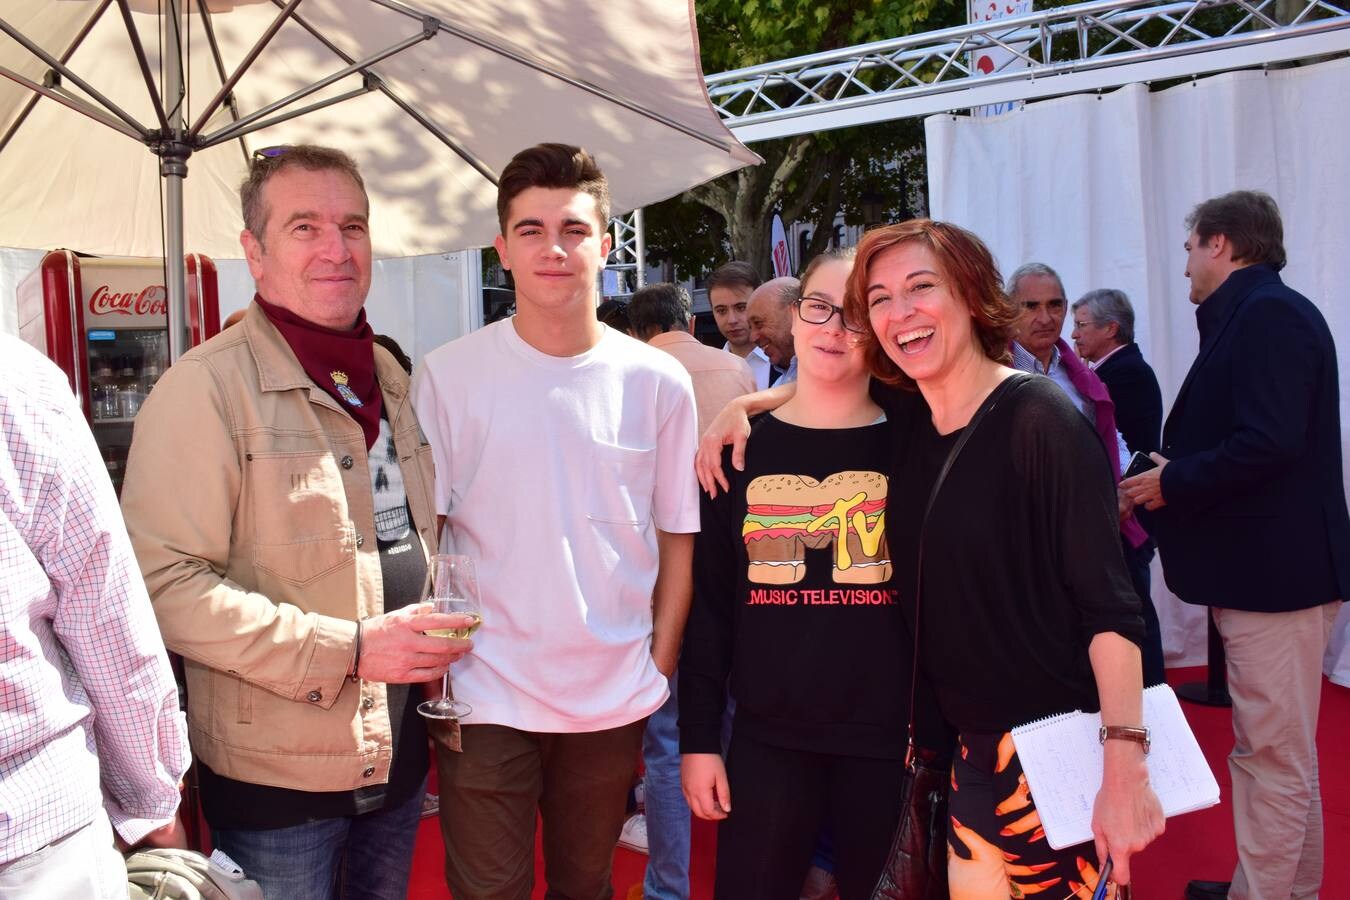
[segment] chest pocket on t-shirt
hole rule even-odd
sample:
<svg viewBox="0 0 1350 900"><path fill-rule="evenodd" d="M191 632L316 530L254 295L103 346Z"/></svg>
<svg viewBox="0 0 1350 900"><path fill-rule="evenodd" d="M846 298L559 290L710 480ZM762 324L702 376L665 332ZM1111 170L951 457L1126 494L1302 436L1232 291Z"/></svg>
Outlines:
<svg viewBox="0 0 1350 900"><path fill-rule="evenodd" d="M595 443L587 483L586 510L589 520L611 523L645 526L650 518L655 474L656 448L639 449L601 443Z"/></svg>
<svg viewBox="0 0 1350 900"><path fill-rule="evenodd" d="M336 459L328 451L273 454L255 453L250 455L248 476L252 487L256 541L255 560L258 567L287 582L303 585L349 562L354 559L354 530L348 513L345 489Z"/></svg>

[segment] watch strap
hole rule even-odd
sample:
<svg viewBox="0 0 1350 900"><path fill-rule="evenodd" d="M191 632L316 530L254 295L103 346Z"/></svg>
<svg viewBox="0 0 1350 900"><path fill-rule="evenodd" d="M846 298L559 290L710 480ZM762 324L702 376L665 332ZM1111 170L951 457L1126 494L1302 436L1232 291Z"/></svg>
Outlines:
<svg viewBox="0 0 1350 900"><path fill-rule="evenodd" d="M1150 729L1145 726L1113 725L1102 725L1099 731L1099 742L1104 744L1108 739L1133 741L1142 745L1144 753L1148 754L1151 744Z"/></svg>

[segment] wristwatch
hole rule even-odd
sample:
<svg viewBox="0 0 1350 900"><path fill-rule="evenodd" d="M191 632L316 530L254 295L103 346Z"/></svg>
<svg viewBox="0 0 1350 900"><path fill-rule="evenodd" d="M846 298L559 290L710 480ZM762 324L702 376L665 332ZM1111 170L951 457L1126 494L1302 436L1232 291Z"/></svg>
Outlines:
<svg viewBox="0 0 1350 900"><path fill-rule="evenodd" d="M1133 741L1142 745L1144 755L1148 754L1151 746L1150 729L1144 726L1102 725L1099 731L1099 742L1103 744L1109 739Z"/></svg>

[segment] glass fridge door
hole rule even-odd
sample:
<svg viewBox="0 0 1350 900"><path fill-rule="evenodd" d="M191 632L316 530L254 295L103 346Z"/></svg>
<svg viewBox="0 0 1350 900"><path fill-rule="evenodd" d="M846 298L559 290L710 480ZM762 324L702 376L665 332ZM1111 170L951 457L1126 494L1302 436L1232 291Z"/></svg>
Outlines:
<svg viewBox="0 0 1350 900"><path fill-rule="evenodd" d="M132 434L132 423L141 406L167 365L167 329L150 327L118 329L94 328L86 333L89 357L90 403L94 434L115 488L120 491Z"/></svg>

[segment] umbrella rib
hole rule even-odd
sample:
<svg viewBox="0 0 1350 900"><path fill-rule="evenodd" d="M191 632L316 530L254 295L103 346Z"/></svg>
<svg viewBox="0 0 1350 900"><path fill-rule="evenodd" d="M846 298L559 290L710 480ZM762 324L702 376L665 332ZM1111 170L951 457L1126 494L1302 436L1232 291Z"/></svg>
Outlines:
<svg viewBox="0 0 1350 900"><path fill-rule="evenodd" d="M64 78L68 79L115 116L134 129L138 140L148 140L148 129L81 78L64 64L31 40L6 20L0 18L0 30L44 62Z"/></svg>
<svg viewBox="0 0 1350 900"><path fill-rule="evenodd" d="M162 132L167 136L170 128L164 107L157 93L146 55L131 13L128 0L118 0L118 5L126 26L129 39L151 99L151 104L159 121Z"/></svg>
<svg viewBox="0 0 1350 900"><path fill-rule="evenodd" d="M205 149L231 140L242 139L243 136L354 98L365 95L376 89L374 83L315 103L298 109L294 109L260 122L245 123L241 121L225 128L215 134L201 139L198 145L199 149Z"/></svg>
<svg viewBox="0 0 1350 900"><path fill-rule="evenodd" d="M406 101L380 79L377 84L378 89L391 101L422 126L434 137L495 186L499 182L492 170L479 160L465 148L460 145L442 128ZM316 40L337 57L348 63L353 62L353 58L334 44L313 25L297 13L293 19L299 24ZM272 0L275 4L281 0Z"/></svg>
<svg viewBox="0 0 1350 900"><path fill-rule="evenodd" d="M364 73L367 68L387 58L405 50L434 36L434 31L425 30L360 61L353 63L306 87L249 114L236 122L202 138L202 142L215 143L224 135L240 131L269 115L340 80L358 72Z"/></svg>
<svg viewBox="0 0 1350 900"><path fill-rule="evenodd" d="M60 58L63 63L68 62L106 10L113 0L102 0L99 6L81 28ZM7 146L17 131L24 123L41 97L42 93L33 93L19 114L0 140L0 153Z"/></svg>
<svg viewBox="0 0 1350 900"><path fill-rule="evenodd" d="M645 118L655 121L725 152L734 149L726 140L705 134L697 129L644 107L636 102L607 91L571 75L561 72L523 54L495 44L474 33L437 19L437 23L440 29L452 35L593 95ZM406 16L425 19L430 17L390 0L368 0L370 2Z"/></svg>
<svg viewBox="0 0 1350 900"><path fill-rule="evenodd" d="M199 3L198 10L201 17L209 48L219 77L223 83L227 78L223 59L215 33L212 16L206 4ZM229 110L233 121L237 122L240 118L237 102L232 92L225 98L225 105ZM239 138L240 148L244 158L245 167L250 164L251 158L247 144L241 134Z"/></svg>
<svg viewBox="0 0 1350 900"><path fill-rule="evenodd" d="M217 93L207 104L197 120L188 132L191 137L195 138L222 102L280 29L287 18L291 17L300 0L290 0L259 38L230 76L226 79Z"/></svg>
<svg viewBox="0 0 1350 900"><path fill-rule="evenodd" d="M141 142L148 143L150 139L148 133L140 132L106 112L66 92L59 91L33 81L24 76L5 67L0 67L0 77L8 78L25 87L39 95L47 97L110 128Z"/></svg>

